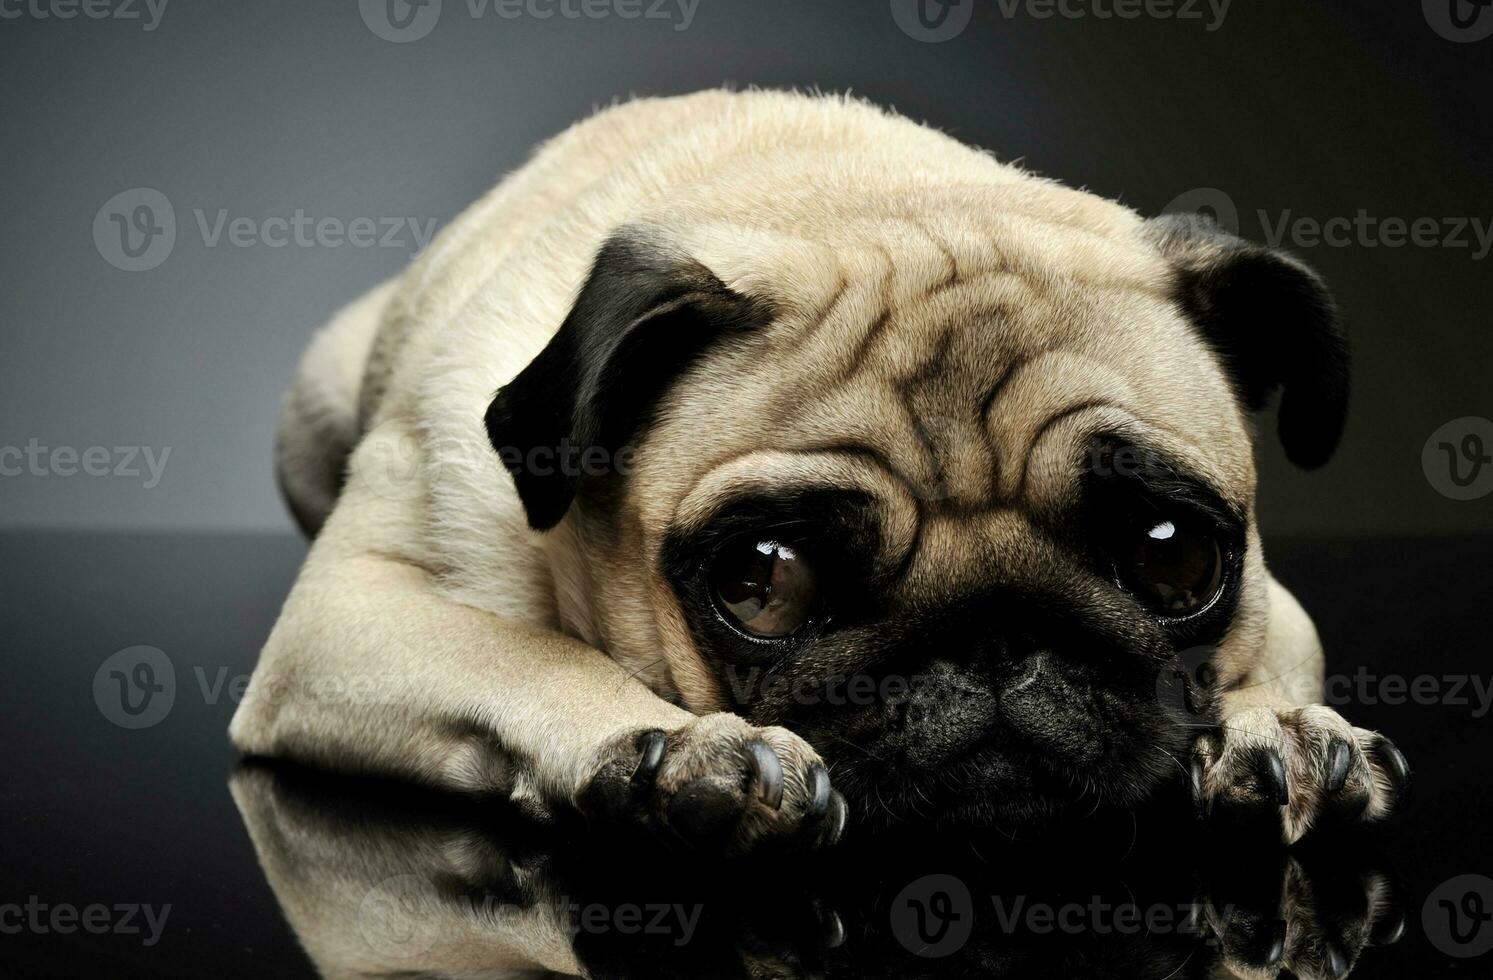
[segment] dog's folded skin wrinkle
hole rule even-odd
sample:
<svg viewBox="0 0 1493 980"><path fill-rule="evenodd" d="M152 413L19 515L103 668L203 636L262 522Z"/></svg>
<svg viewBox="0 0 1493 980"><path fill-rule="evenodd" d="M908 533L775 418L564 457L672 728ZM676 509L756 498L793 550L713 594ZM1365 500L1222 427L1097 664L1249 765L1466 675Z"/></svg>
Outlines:
<svg viewBox="0 0 1493 980"><path fill-rule="evenodd" d="M294 514L315 539L230 730L239 749L513 799L532 812L585 817L599 833L643 834L651 846L730 856L826 846L858 824L933 821L1001 826L1142 803L1172 781L1191 790L1197 812L1292 842L1315 830L1385 817L1406 798L1410 767L1390 741L1322 706L1323 654L1309 617L1267 571L1256 522L1251 414L1280 394L1279 435L1294 462L1320 466L1337 447L1348 399L1346 339L1327 287L1296 258L1229 236L1202 217L1143 218L1121 205L1035 177L930 129L850 98L714 91L617 105L563 133L459 218L400 276L347 307L312 342L281 415L276 468ZM311 696L358 678L359 698Z"/></svg>

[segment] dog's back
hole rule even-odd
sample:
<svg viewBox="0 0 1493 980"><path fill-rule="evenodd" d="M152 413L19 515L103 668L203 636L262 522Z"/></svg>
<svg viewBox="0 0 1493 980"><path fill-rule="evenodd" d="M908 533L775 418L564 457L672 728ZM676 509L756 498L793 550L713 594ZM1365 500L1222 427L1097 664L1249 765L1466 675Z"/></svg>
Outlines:
<svg viewBox="0 0 1493 980"><path fill-rule="evenodd" d="M688 195L687 186L708 182L725 209L773 223L762 207L789 208L778 185L812 161L849 155L859 165L957 182L1030 181L1030 177L928 128L850 98L781 92L713 90L686 96L634 100L593 115L544 144L528 163L502 181L452 222L398 280L381 285L340 312L311 342L282 410L277 449L278 478L292 510L305 532L314 536L335 503L349 454L386 409L386 392L418 389L419 355L431 352L415 338L451 321L496 272L523 263L527 269L521 315L503 317L503 336L484 367L499 384L529 362L558 324L597 246L621 222ZM854 184L854 166L834 177L820 175L826 183ZM413 384L395 384L395 374L408 372ZM554 316L532 315L553 304Z"/></svg>

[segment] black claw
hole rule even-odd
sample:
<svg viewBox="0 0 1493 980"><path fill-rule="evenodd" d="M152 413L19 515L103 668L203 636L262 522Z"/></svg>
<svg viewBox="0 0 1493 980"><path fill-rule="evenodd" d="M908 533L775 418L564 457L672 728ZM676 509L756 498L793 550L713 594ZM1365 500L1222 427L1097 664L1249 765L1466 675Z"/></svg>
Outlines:
<svg viewBox="0 0 1493 980"><path fill-rule="evenodd" d="M810 768L807 783L807 799L804 817L805 821L811 822L818 821L827 813L831 794L831 782L828 772L823 766L816 764Z"/></svg>
<svg viewBox="0 0 1493 980"><path fill-rule="evenodd" d="M1258 914L1245 911L1238 920L1231 919L1219 937L1227 948L1229 956L1254 969L1272 971L1284 961L1287 927L1285 922L1278 918L1271 918L1261 909Z"/></svg>
<svg viewBox="0 0 1493 980"><path fill-rule="evenodd" d="M1329 744L1329 761L1328 772L1324 788L1329 793L1338 793L1345 785L1352 758L1350 746L1347 742L1334 736Z"/></svg>
<svg viewBox="0 0 1493 980"><path fill-rule="evenodd" d="M774 811L781 807L784 793L784 774L780 760L770 746L758 739L754 739L746 744L749 764L762 802Z"/></svg>
<svg viewBox="0 0 1493 980"><path fill-rule="evenodd" d="M833 909L825 908L819 908L818 913L820 928L819 942L822 949L834 949L842 945L846 937L845 931L842 920Z"/></svg>
<svg viewBox="0 0 1493 980"><path fill-rule="evenodd" d="M654 730L645 733L638 738L637 743L640 753L640 761L630 781L636 786L651 785L657 777L665 752L667 743L666 734L660 730Z"/></svg>
<svg viewBox="0 0 1493 980"><path fill-rule="evenodd" d="M1411 779L1411 773L1408 761L1402 752L1388 739L1380 736L1374 747L1376 757L1394 785L1397 803L1402 801L1408 796Z"/></svg>
<svg viewBox="0 0 1493 980"><path fill-rule="evenodd" d="M1287 806L1290 801L1289 791L1285 767L1279 752L1272 749L1261 750L1256 763L1258 776L1263 795L1277 806Z"/></svg>
<svg viewBox="0 0 1493 980"><path fill-rule="evenodd" d="M1342 952L1333 944L1329 942L1324 944L1324 968L1329 976L1335 979L1345 977L1348 973L1349 967L1346 959Z"/></svg>
<svg viewBox="0 0 1493 980"><path fill-rule="evenodd" d="M1395 910L1388 916L1375 923L1371 935L1371 942L1377 946L1385 946L1394 944L1402 938L1406 930L1407 922L1404 912L1400 910Z"/></svg>
<svg viewBox="0 0 1493 980"><path fill-rule="evenodd" d="M825 844L830 845L838 843L844 834L848 820L848 805L840 791L831 791L826 818L826 832L824 838Z"/></svg>

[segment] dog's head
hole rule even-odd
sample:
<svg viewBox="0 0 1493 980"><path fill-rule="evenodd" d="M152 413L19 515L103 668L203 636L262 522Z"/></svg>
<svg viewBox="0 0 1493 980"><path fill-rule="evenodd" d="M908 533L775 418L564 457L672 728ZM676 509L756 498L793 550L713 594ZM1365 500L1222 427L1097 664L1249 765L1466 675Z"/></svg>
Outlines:
<svg viewBox="0 0 1493 980"><path fill-rule="evenodd" d="M1323 463L1338 440L1346 408L1346 351L1330 298L1316 276L1289 257L1242 242L1196 217L1143 220L1093 196L1036 183L894 205L798 229L703 228L668 222L623 228L602 248L567 320L533 363L497 394L485 419L535 529L550 532L566 624L694 711L733 710L760 724L784 724L807 738L832 764L836 785L876 810L1011 819L1070 803L1134 803L1186 762L1187 723L1157 692L1184 651L1209 650L1222 683L1238 678L1265 641L1268 584L1253 523L1254 469L1249 415L1280 391L1279 431L1289 457L1306 467Z"/></svg>

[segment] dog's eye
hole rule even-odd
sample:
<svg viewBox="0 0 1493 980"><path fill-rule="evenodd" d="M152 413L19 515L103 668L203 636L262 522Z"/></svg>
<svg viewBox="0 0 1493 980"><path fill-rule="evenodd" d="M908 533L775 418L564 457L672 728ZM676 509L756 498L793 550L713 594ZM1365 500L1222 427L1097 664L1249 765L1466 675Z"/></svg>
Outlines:
<svg viewBox="0 0 1493 980"><path fill-rule="evenodd" d="M1120 575L1135 594L1163 615L1175 617L1193 614L1208 606L1220 590L1223 576L1223 557L1219 543L1206 529L1191 521L1173 518L1157 521L1139 532L1120 556Z"/></svg>
<svg viewBox="0 0 1493 980"><path fill-rule="evenodd" d="M817 578L812 568L794 547L777 541L744 538L728 543L718 551L710 569L711 586L723 610L745 631L760 637L777 638L791 634L806 622L814 611L819 592Z"/></svg>

